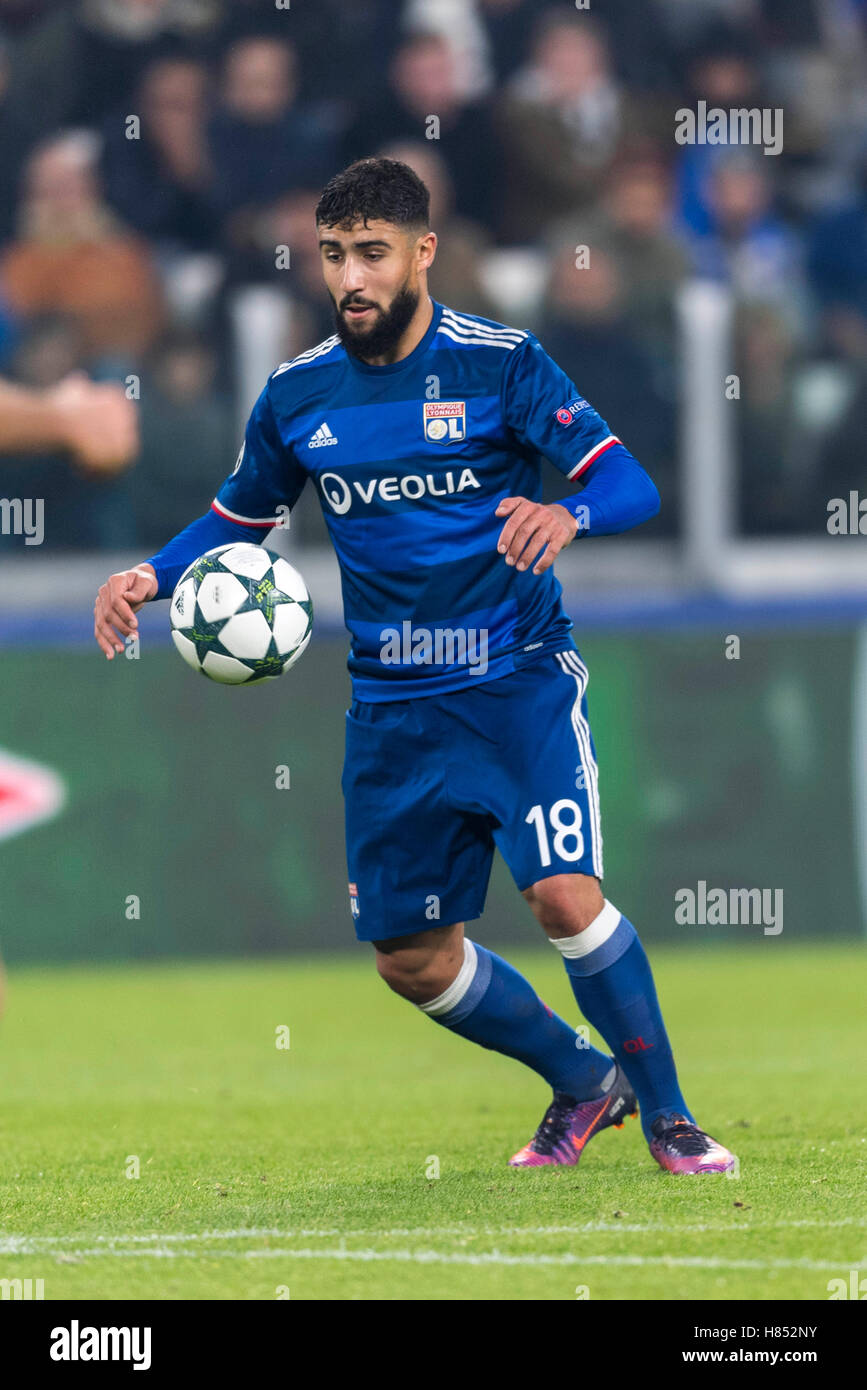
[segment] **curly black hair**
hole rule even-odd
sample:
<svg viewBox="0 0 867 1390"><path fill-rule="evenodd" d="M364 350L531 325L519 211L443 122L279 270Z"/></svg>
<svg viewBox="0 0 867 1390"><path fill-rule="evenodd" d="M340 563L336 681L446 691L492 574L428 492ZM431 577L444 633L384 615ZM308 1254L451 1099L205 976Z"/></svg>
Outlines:
<svg viewBox="0 0 867 1390"><path fill-rule="evenodd" d="M322 191L315 213L317 225L333 226L348 232L358 221L367 226L368 220L383 220L401 227L429 228L429 193L425 184L409 166L401 161L380 157L369 157L358 160L331 178Z"/></svg>

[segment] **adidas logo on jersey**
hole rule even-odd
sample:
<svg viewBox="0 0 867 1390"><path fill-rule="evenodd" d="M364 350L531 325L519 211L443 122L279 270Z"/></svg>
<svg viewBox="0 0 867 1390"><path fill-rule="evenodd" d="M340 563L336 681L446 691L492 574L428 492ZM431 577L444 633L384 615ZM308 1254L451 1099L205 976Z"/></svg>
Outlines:
<svg viewBox="0 0 867 1390"><path fill-rule="evenodd" d="M325 421L324 421L311 437L308 442L308 448L313 448L337 444L339 439L333 434Z"/></svg>

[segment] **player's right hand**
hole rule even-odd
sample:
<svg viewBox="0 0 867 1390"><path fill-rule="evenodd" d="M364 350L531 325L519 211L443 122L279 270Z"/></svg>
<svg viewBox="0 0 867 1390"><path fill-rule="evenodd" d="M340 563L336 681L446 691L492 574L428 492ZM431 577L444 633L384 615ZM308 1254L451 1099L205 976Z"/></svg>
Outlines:
<svg viewBox="0 0 867 1390"><path fill-rule="evenodd" d="M110 661L116 653L124 652L124 637L137 631L138 623L135 614L141 606L155 595L158 587L156 576L151 566L143 565L137 568L113 574L99 589L94 607L94 630L96 641Z"/></svg>

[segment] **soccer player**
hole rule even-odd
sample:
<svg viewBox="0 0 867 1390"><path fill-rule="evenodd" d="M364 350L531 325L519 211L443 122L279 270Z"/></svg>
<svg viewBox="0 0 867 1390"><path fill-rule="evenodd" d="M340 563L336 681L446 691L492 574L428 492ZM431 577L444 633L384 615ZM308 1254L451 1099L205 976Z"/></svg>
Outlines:
<svg viewBox="0 0 867 1390"><path fill-rule="evenodd" d="M324 278L335 309L336 334L276 368L252 411L237 465L218 491L211 510L136 569L111 576L96 598L94 636L108 659L122 650L142 602L170 596L183 570L207 549L232 541L264 538L310 479L317 492L341 568L354 698L346 718L345 799L350 904L357 937L374 945L379 973L391 988L446 1029L526 1064L546 1080L554 1094L534 1137L509 1160L516 1166L576 1164L589 1138L638 1109L653 1158L670 1173L717 1173L734 1166L734 1156L697 1126L681 1092L648 961L634 926L604 896L597 764L587 716L587 669L572 640L552 562L572 540L620 533L657 513L659 495L646 473L530 333L452 310L430 299L426 279L436 251L426 187L406 164L377 157L356 162L327 183L316 210ZM464 923L482 914L495 845L564 965L579 1008L604 1039L612 1055L587 1047L508 962L465 936ZM582 487L574 497L550 507L539 502L542 455Z"/></svg>

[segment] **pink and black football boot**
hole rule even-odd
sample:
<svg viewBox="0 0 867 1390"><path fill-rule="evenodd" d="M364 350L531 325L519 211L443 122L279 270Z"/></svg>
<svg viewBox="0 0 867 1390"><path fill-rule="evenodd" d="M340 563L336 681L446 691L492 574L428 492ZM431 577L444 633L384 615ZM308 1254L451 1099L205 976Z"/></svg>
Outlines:
<svg viewBox="0 0 867 1390"><path fill-rule="evenodd" d="M717 1141L681 1115L673 1114L659 1117L651 1127L654 1137L650 1142L650 1152L664 1170L676 1174L722 1173L734 1169L736 1162L735 1156Z"/></svg>
<svg viewBox="0 0 867 1390"><path fill-rule="evenodd" d="M614 1081L608 1092L596 1099L581 1101L562 1092L556 1092L532 1140L509 1160L510 1166L532 1167L550 1165L576 1166L588 1141L602 1130L610 1126L621 1128L625 1117L637 1113L636 1097L619 1066Z"/></svg>

